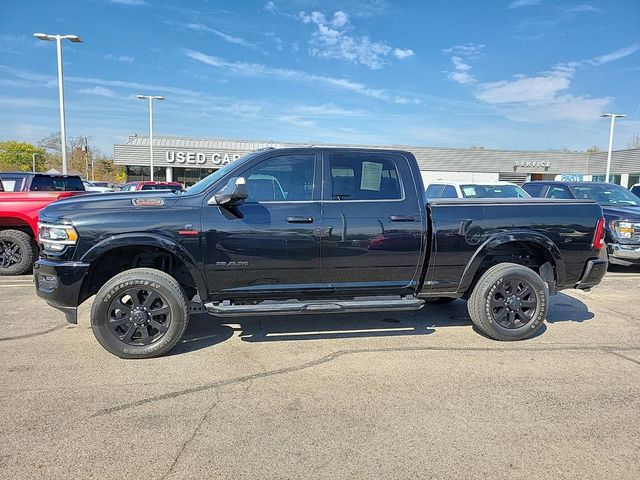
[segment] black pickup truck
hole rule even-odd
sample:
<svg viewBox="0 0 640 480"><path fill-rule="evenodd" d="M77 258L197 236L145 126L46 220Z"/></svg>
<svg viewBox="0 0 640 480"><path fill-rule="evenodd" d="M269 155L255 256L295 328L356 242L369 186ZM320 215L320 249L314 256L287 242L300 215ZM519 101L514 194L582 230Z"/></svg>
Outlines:
<svg viewBox="0 0 640 480"><path fill-rule="evenodd" d="M298 148L255 151L228 165L183 192L122 192L62 200L41 210L39 230L41 257L34 270L37 294L67 315L67 320L76 324L77 306L95 294L90 321L97 340L110 352L122 358L146 358L164 354L181 340L193 308L219 316L417 310L429 302L443 303L459 298L467 299L470 317L480 331L497 340L518 340L532 336L546 318L550 295L564 288L588 289L600 282L608 266L603 251L604 222L600 205L587 200L505 199L451 199L426 202L418 165L412 154L404 151L330 148Z"/></svg>

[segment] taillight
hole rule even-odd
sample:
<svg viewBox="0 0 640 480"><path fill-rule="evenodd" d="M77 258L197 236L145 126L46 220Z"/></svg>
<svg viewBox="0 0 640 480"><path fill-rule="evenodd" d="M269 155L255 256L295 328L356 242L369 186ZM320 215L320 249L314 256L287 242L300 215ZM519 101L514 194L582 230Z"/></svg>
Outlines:
<svg viewBox="0 0 640 480"><path fill-rule="evenodd" d="M601 249L605 247L605 218L601 217L597 222L595 231L592 243L592 248L596 250Z"/></svg>

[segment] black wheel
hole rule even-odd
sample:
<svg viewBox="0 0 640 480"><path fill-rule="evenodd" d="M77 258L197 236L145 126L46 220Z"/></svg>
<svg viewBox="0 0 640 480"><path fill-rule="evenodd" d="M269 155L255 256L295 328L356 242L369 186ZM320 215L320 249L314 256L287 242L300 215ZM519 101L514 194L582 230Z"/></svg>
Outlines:
<svg viewBox="0 0 640 480"><path fill-rule="evenodd" d="M17 230L0 230L0 275L21 275L26 273L32 268L36 252L36 246L32 239L27 233Z"/></svg>
<svg viewBox="0 0 640 480"><path fill-rule="evenodd" d="M137 268L120 273L108 281L96 294L91 313L91 324L94 335L100 344L111 353L121 358L149 358L159 356L167 352L177 344L183 336L188 324L189 316L188 302L185 293L175 279L163 271L147 268Z"/></svg>
<svg viewBox="0 0 640 480"><path fill-rule="evenodd" d="M521 265L509 263L503 263L492 267L484 273L476 285L468 301L468 310L474 325L490 337L499 340L521 340L532 336L546 319L549 293L547 284L537 273L530 269Z"/></svg>
<svg viewBox="0 0 640 480"><path fill-rule="evenodd" d="M447 304L451 303L456 300L457 300L457 298L445 297L427 297L426 299L425 297L425 302L431 304Z"/></svg>

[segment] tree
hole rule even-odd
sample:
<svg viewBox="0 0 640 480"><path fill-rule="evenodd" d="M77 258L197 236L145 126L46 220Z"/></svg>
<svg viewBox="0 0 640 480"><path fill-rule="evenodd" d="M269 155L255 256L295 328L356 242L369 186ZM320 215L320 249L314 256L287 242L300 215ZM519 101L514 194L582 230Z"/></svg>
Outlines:
<svg viewBox="0 0 640 480"><path fill-rule="evenodd" d="M595 144L585 150L587 151L585 152L590 153L595 153L600 152L600 148L596 145Z"/></svg>
<svg viewBox="0 0 640 480"><path fill-rule="evenodd" d="M46 153L43 148L37 147L30 143L13 140L9 140L0 142L0 170L9 171L32 171L33 154L36 154L35 161L36 171L41 171L44 167L46 163Z"/></svg>
<svg viewBox="0 0 640 480"><path fill-rule="evenodd" d="M640 134L635 134L632 138L630 142L627 146L627 148L632 149L640 149Z"/></svg>

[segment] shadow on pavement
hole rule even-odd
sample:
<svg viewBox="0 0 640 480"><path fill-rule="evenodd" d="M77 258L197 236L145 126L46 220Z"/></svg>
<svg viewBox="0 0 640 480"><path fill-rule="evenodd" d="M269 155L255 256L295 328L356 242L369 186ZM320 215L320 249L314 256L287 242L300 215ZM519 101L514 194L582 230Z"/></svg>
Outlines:
<svg viewBox="0 0 640 480"><path fill-rule="evenodd" d="M413 312L390 312L350 314L314 314L304 315L221 318L203 314L192 315L189 327L182 343L172 350L173 355L202 349L224 342L237 333L242 340L248 342L271 342L355 338L396 337L434 334L436 328L456 326L473 326L466 309L466 301L458 300L448 305L430 304L421 310ZM548 323L566 322L583 322L594 317L583 302L570 296L561 293L553 297L548 316ZM546 327L542 327L534 337L544 334Z"/></svg>

